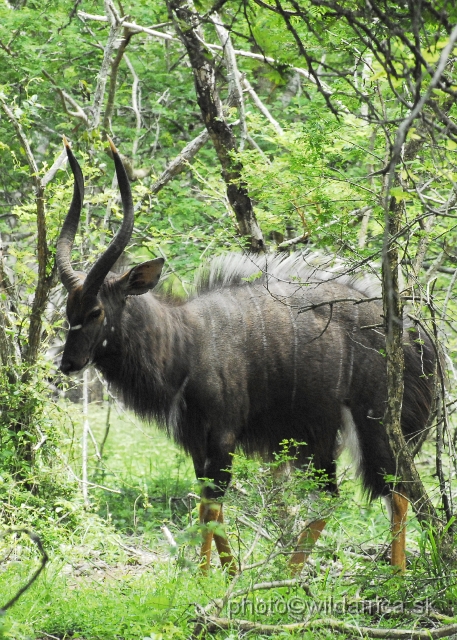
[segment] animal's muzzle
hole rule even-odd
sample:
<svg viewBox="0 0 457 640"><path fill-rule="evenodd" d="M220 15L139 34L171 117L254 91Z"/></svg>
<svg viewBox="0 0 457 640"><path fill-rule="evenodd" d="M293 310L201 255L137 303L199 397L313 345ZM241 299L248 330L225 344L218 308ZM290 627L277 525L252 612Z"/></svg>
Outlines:
<svg viewBox="0 0 457 640"><path fill-rule="evenodd" d="M59 368L62 373L66 375L77 372L84 368L88 362L88 358L85 362L80 363L70 358L65 358L65 360L62 360L61 364Z"/></svg>

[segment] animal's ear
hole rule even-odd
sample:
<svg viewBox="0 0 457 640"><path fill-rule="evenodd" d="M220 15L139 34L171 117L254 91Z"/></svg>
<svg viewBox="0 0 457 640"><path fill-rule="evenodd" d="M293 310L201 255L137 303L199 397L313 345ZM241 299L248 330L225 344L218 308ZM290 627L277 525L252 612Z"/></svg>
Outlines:
<svg viewBox="0 0 457 640"><path fill-rule="evenodd" d="M164 262L164 258L158 258L137 265L121 276L118 280L116 284L126 296L131 295L141 295L154 288L158 282L161 274Z"/></svg>

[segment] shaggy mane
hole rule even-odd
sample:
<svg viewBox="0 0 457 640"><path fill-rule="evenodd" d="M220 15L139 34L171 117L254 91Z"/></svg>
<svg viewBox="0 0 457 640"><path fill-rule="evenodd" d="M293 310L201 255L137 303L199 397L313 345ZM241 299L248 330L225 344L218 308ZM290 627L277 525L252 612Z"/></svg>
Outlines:
<svg viewBox="0 0 457 640"><path fill-rule="evenodd" d="M320 252L303 251L284 256L284 254L263 255L234 253L219 255L198 271L195 278L195 296L210 291L235 286L242 286L250 283L257 284L272 284L276 281L297 284L316 284L332 281L348 286L368 297L380 296L381 288L379 278L372 273L352 273L353 269L349 263L329 255Z"/></svg>

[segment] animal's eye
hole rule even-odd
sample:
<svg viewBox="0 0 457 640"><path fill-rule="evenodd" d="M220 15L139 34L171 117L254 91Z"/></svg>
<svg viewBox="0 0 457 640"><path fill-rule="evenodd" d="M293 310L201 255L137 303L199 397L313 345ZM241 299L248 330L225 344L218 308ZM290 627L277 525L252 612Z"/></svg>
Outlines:
<svg viewBox="0 0 457 640"><path fill-rule="evenodd" d="M96 319L100 316L102 311L100 308L96 308L89 313L87 319L90 320Z"/></svg>

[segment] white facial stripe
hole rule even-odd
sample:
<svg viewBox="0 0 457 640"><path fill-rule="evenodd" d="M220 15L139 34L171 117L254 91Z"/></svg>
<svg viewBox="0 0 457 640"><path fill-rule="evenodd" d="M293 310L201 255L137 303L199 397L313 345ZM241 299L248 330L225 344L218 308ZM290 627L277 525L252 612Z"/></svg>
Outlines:
<svg viewBox="0 0 457 640"><path fill-rule="evenodd" d="M78 330L82 328L82 324L78 324L80 325L71 326L69 330L71 331Z"/></svg>

